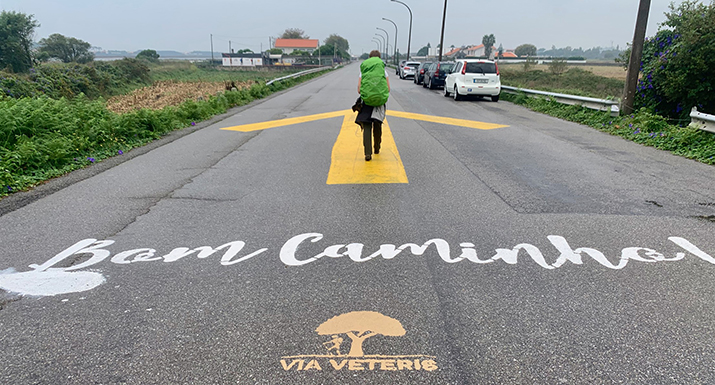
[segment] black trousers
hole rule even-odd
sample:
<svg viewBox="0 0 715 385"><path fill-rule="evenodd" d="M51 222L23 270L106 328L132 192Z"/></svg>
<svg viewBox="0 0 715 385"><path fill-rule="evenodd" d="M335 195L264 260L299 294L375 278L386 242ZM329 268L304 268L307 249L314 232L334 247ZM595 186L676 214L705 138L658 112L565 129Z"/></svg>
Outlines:
<svg viewBox="0 0 715 385"><path fill-rule="evenodd" d="M375 152L379 152L381 144L382 130L382 122L375 121L373 122L359 122L363 130L363 141L365 152L365 156L372 155L373 141L374 136L374 146Z"/></svg>

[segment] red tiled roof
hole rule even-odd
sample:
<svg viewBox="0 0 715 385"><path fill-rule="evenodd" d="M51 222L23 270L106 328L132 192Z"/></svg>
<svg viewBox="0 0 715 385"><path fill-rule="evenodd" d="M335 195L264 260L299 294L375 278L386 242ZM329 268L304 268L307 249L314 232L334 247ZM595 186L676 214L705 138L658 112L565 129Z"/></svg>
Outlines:
<svg viewBox="0 0 715 385"><path fill-rule="evenodd" d="M462 49L460 48L455 48L445 54L445 56L451 56L457 53Z"/></svg>
<svg viewBox="0 0 715 385"><path fill-rule="evenodd" d="M508 58L514 58L518 57L517 55L512 52L510 52L506 51L502 53L501 57Z"/></svg>
<svg viewBox="0 0 715 385"><path fill-rule="evenodd" d="M275 48L309 48L316 49L318 48L319 40L315 39L276 39L275 44Z"/></svg>

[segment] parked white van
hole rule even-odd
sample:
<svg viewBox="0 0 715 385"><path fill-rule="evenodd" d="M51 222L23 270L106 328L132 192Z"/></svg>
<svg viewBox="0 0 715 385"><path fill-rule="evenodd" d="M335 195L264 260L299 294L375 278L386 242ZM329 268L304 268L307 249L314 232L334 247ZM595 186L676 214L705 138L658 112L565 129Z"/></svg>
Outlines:
<svg viewBox="0 0 715 385"><path fill-rule="evenodd" d="M445 97L453 96L455 100L459 100L464 96L470 95L485 96L490 96L493 102L497 102L499 99L501 87L499 71L497 63L493 61L476 59L459 59L448 75L445 82L444 93Z"/></svg>

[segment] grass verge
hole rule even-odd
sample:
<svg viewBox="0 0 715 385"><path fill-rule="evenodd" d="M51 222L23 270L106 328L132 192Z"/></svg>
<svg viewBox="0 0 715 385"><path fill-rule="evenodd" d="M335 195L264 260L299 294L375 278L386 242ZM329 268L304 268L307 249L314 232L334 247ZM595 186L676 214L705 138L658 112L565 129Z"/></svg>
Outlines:
<svg viewBox="0 0 715 385"><path fill-rule="evenodd" d="M690 127L685 127L669 124L667 119L643 110L628 116L612 117L608 114L578 106L565 105L545 98L531 98L522 93L517 95L502 93L502 99L524 106L532 110L553 116L562 119L590 126L594 128L644 145L653 147L663 150L710 165L715 164L715 134Z"/></svg>
<svg viewBox="0 0 715 385"><path fill-rule="evenodd" d="M320 72L267 85L261 83L234 91L223 92L200 101L188 100L177 106L171 106L158 110L144 109L123 114L118 114L109 110L104 99L91 100L82 95L71 99L61 98L56 100L46 97L16 99L7 97L0 98L0 198L16 192L26 190L47 180L87 166L113 156L120 156L130 149L142 146L172 131L186 127L226 112L230 108L243 105L324 74Z"/></svg>

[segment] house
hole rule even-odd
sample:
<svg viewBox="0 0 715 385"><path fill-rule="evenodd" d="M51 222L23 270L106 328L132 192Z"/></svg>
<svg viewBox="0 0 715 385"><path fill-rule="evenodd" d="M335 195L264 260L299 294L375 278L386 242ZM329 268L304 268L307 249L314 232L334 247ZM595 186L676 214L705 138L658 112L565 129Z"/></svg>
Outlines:
<svg viewBox="0 0 715 385"><path fill-rule="evenodd" d="M471 46L465 49L465 53L467 57L484 57L485 55L485 46L482 44L474 46ZM496 47L492 47L492 57L498 53L498 49Z"/></svg>
<svg viewBox="0 0 715 385"><path fill-rule="evenodd" d="M320 41L316 39L280 39L280 38L275 41L274 47L282 50L284 54L290 54L296 50L305 51L312 54L318 47Z"/></svg>
<svg viewBox="0 0 715 385"><path fill-rule="evenodd" d="M264 65L263 60L263 56L259 53L222 53L222 64L224 67L249 66L260 66Z"/></svg>
<svg viewBox="0 0 715 385"><path fill-rule="evenodd" d="M442 55L448 58L454 58L458 56L457 54L461 52L462 50L462 48L455 48L451 50L443 54L445 55Z"/></svg>

